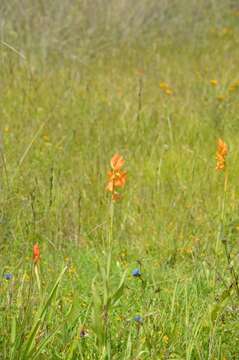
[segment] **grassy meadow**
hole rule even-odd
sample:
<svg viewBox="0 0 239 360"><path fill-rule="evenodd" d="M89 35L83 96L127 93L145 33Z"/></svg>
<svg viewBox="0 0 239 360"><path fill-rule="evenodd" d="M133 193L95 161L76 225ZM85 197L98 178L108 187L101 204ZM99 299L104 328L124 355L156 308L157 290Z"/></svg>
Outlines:
<svg viewBox="0 0 239 360"><path fill-rule="evenodd" d="M239 57L239 9L233 1L176 1L171 7L163 0L128 4L122 0L121 7L114 1L87 1L71 2L64 0L57 16L53 16L60 5L55 2L23 0L23 10L18 2L4 0L1 5L0 74L0 298L0 360L66 359L185 360L239 360L239 292L238 283L239 263L239 85L238 61ZM119 189L121 200L112 201L111 193L106 190L112 157L119 153L125 161L121 170L127 172L126 185ZM219 137L229 146L224 170L216 171L216 155ZM33 259L33 247L37 243L41 257Z"/></svg>

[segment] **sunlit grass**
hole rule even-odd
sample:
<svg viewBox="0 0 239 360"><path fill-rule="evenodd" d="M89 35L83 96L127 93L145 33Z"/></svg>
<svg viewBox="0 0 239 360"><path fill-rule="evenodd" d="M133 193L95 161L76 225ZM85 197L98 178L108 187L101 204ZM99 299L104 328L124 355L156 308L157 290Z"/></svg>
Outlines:
<svg viewBox="0 0 239 360"><path fill-rule="evenodd" d="M238 26L233 12L217 29L204 29L204 39L196 44L179 42L175 39L146 38L106 49L84 64L65 58L54 62L50 55L47 61L26 56L25 60L9 48L3 47L1 57L0 153L1 157L0 200L1 277L0 288L0 359L223 359L238 359L238 300L231 272L232 267L238 273L239 198L238 189L238 135L239 125L238 106ZM228 265L220 235L221 207L226 173L216 171L216 150L219 137L228 145L226 203L223 215L223 235L227 241L232 263ZM112 205L110 192L105 190L108 184L112 190L112 172L107 179L110 159L116 154L123 156L127 173L127 183L120 173L124 186L120 191L121 198ZM34 264L32 253L34 244L39 244L40 260Z"/></svg>

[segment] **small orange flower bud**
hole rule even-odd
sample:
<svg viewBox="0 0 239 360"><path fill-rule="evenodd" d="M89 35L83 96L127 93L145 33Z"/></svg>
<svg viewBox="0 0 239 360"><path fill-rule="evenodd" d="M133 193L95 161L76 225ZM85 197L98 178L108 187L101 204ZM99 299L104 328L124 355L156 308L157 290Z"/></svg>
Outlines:
<svg viewBox="0 0 239 360"><path fill-rule="evenodd" d="M36 243L33 247L33 260L36 265L39 261L40 259L40 249L38 244Z"/></svg>

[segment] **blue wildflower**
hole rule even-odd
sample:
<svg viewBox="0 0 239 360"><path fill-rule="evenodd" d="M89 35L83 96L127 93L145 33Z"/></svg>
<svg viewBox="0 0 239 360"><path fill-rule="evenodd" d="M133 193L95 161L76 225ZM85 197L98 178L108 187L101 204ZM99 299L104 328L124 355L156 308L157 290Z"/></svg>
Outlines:
<svg viewBox="0 0 239 360"><path fill-rule="evenodd" d="M13 278L13 274L9 273L5 273L7 274L4 274L4 278L9 281L10 280Z"/></svg>
<svg viewBox="0 0 239 360"><path fill-rule="evenodd" d="M140 269L137 268L132 271L132 276L136 277L140 277L142 275Z"/></svg>
<svg viewBox="0 0 239 360"><path fill-rule="evenodd" d="M134 318L134 320L138 323L142 324L143 323L143 319L140 315L136 315Z"/></svg>

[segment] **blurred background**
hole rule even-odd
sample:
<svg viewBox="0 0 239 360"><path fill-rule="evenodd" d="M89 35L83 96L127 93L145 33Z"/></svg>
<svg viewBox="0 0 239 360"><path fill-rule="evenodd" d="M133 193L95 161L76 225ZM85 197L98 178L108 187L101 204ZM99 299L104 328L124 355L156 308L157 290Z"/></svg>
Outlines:
<svg viewBox="0 0 239 360"><path fill-rule="evenodd" d="M40 56L43 61L49 57L68 58L76 61L88 59L109 47L116 47L121 43L146 40L158 38L162 41L169 40L176 41L179 46L185 41L193 41L195 46L206 41L205 34L226 25L228 16L231 24L231 13L239 11L238 1L234 0L122 0L10 0L0 0L0 33L2 45L7 43L31 57Z"/></svg>

